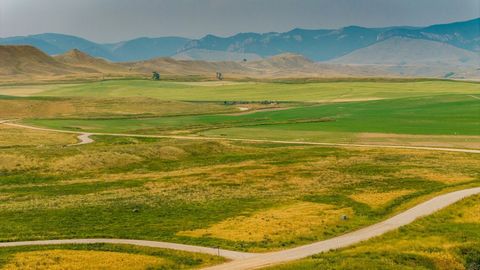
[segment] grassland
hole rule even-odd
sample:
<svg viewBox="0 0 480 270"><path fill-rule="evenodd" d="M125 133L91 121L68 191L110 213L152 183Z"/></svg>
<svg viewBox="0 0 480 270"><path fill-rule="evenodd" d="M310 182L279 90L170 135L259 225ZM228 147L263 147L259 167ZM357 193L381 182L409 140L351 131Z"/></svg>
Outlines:
<svg viewBox="0 0 480 270"><path fill-rule="evenodd" d="M41 90L35 92L35 96L86 97L149 97L161 100L200 101L223 101L227 100L248 101L261 101L265 100L318 102L358 100L389 99L450 94L477 94L479 87L478 83L441 81L369 82L336 82L314 83L271 83L253 82L231 84L227 82L219 85L209 85L202 82L197 83L165 82L156 82L141 80L113 80L108 81L78 84L74 85L56 85L48 87L40 85ZM11 86L0 87L0 94L9 95L16 95ZM25 95L25 90L17 91ZM19 86L20 89L26 89L26 86ZM33 84L28 92L32 92Z"/></svg>
<svg viewBox="0 0 480 270"><path fill-rule="evenodd" d="M480 265L480 195L465 200L438 213L395 231L349 248L323 254L282 266L273 267L268 269L288 270L319 269L443 269L447 270L458 269L478 269Z"/></svg>
<svg viewBox="0 0 480 270"><path fill-rule="evenodd" d="M41 146L3 147L0 156L1 163L0 202L0 240L7 241L34 239L107 237L161 240L252 251L262 251L285 248L331 237L380 220L434 193L478 184L480 160L472 154L400 150L357 150L300 146L284 146L272 144L255 144L102 137L94 144L80 147L64 147L59 142ZM377 202L375 193L390 194L390 199ZM343 213L352 217L346 222L337 221ZM322 224L303 230L297 230L309 224ZM254 224L264 219L263 230ZM296 216L301 212L311 213L301 218ZM364 194L360 199L354 194ZM373 194L371 201L366 194ZM242 228L241 233L234 228Z"/></svg>
<svg viewBox="0 0 480 270"><path fill-rule="evenodd" d="M359 149L258 143L94 136L95 143L78 147L64 147L76 141L73 135L0 126L0 241L70 238L127 238L168 241L246 251L267 251L283 249L333 237L379 221L439 193L480 185L480 158L476 154L394 149ZM479 83L434 81L360 82L221 82L154 82L138 80L118 80L87 83L47 85L0 86L0 115L0 119L14 119L31 125L83 132L181 135L322 142L334 142L480 148L480 102L474 98L479 89ZM78 248L63 246L52 250L22 249L4 252L9 259L25 265L30 261L46 262L54 257L71 264L86 254L63 252ZM171 255L156 256L154 252L119 250L115 247L83 246L80 251L92 250L100 252L92 255L101 260L104 251L149 257L132 257L127 260L170 265ZM313 269L322 262L334 269L348 267L337 256L328 254L289 266ZM370 257L360 254L361 248L351 257L376 263L377 259L398 261L406 256L387 250ZM202 262L173 264L191 267L210 262L205 257ZM434 243L449 245L453 240L445 236ZM412 260L422 263L428 259L416 254ZM464 220L475 220L465 212ZM347 215L349 220L340 220L341 215Z"/></svg>
<svg viewBox="0 0 480 270"><path fill-rule="evenodd" d="M222 258L207 255L151 248L122 245L98 244L92 245L63 245L4 248L0 249L0 265L1 269L9 270L32 269L38 270L65 269L73 270L94 269L114 269L125 270L136 269L140 270L147 269L160 269L164 270L189 269L202 267L223 262Z"/></svg>
<svg viewBox="0 0 480 270"><path fill-rule="evenodd" d="M257 83L157 82L137 80L120 80L78 84L47 86L43 85L33 94L41 97L28 97L21 100L4 97L2 107L9 111L5 117L20 117L30 124L58 129L92 132L111 132L153 134L178 134L235 138L310 141L323 142L396 144L474 148L480 147L480 124L477 117L480 113L480 103L473 96L480 91L480 84L464 82L432 81L376 82ZM240 106L251 109L246 113L238 113ZM13 90L3 86L5 93L14 94ZM291 108L287 110L261 110L269 108ZM36 86L21 86L30 90Z"/></svg>

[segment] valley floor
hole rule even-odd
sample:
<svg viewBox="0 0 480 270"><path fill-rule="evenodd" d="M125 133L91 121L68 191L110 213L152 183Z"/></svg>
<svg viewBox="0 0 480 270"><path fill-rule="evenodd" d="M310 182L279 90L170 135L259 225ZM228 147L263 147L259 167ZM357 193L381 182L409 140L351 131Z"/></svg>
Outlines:
<svg viewBox="0 0 480 270"><path fill-rule="evenodd" d="M0 115L1 119L41 127L37 130L9 124L0 124L0 216L0 242L35 240L85 238L115 238L163 241L249 252L279 251L332 238L379 222L440 194L480 186L480 157L476 151L480 150L480 103L474 98L480 86L474 83L435 81L403 82L279 83L244 83L201 85L179 83L122 80L70 85L32 86L16 95L15 87L0 86ZM139 269L151 268L172 269L206 266L222 262L221 258L160 250L102 244L52 247L24 247L1 249L0 264L10 269L35 260L40 264L53 256L69 263L86 255L86 249L99 259L108 251L127 257L119 260L146 262ZM439 257L416 253L410 257L400 251L376 250L375 243L390 239L408 238L411 230L426 222L433 222L473 201L474 197L451 207L438 214L355 247L327 253L284 267L311 269L324 263L334 270L349 267L337 258L349 254L381 269L384 264L393 269L420 266L430 269L440 268L443 254L455 257L449 261L467 267L476 254L439 249ZM466 218L465 235L473 234L479 224L475 219ZM347 144L369 144L369 148L316 144L321 142ZM443 246L454 245L453 240L448 236L435 240ZM79 133L91 139L88 144L77 145ZM460 148L466 151L440 151L436 148ZM115 136L99 133L126 133L126 136ZM373 147L399 145L411 148ZM431 234L435 235L441 228L432 227ZM67 132L54 132L47 129L63 130ZM458 250L469 247L458 244Z"/></svg>

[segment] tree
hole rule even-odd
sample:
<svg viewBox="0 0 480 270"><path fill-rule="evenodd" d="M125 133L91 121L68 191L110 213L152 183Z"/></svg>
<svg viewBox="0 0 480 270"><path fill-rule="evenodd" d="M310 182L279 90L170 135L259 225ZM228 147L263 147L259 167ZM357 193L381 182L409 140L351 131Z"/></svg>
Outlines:
<svg viewBox="0 0 480 270"><path fill-rule="evenodd" d="M152 80L160 80L160 74L158 72L154 71L153 73L152 71Z"/></svg>
<svg viewBox="0 0 480 270"><path fill-rule="evenodd" d="M221 72L217 72L216 74L216 78L219 80L223 80L223 74Z"/></svg>

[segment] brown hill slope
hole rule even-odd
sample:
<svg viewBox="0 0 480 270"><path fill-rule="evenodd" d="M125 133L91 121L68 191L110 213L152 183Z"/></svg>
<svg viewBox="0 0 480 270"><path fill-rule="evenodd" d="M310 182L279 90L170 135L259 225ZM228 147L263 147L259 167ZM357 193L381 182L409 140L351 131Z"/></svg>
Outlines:
<svg viewBox="0 0 480 270"><path fill-rule="evenodd" d="M33 77L31 76L54 75L59 75L70 74L81 71L59 62L36 48L31 46L0 46L0 76L20 76L18 75Z"/></svg>
<svg viewBox="0 0 480 270"><path fill-rule="evenodd" d="M147 73L154 71L160 72L161 74L174 75L191 75L214 76L216 72L220 72L238 75L242 74L245 75L249 73L249 69L236 62L210 62L204 61L182 60L177 60L170 58L156 58L151 60L128 63L123 64L134 72Z"/></svg>
<svg viewBox="0 0 480 270"><path fill-rule="evenodd" d="M85 68L96 72L103 73L127 72L128 70L127 68L119 64L112 63L106 60L100 58L96 58L89 55L77 49L74 49L60 55L54 56L55 59L60 62L68 65L76 67Z"/></svg>
<svg viewBox="0 0 480 270"><path fill-rule="evenodd" d="M54 80L89 79L127 77L149 77L152 71L157 71L163 75L178 76L199 76L214 79L216 72L223 72L225 79L248 78L270 79L281 78L315 78L360 77L442 77L448 74L453 78L480 78L480 70L474 69L463 70L458 67L425 65L417 66L396 66L331 63L315 63L302 56L293 54L284 54L261 60L242 62L215 62L184 60L177 60L170 58L158 58L145 61L125 63L112 63L105 60L92 57L78 50L73 50L62 55L51 57L31 46L0 46L0 81Z"/></svg>

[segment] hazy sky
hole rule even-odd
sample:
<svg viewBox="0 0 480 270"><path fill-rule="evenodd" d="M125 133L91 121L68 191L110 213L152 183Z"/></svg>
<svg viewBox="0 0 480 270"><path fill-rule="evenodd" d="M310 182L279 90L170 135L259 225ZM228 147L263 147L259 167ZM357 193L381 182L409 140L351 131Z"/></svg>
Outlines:
<svg viewBox="0 0 480 270"><path fill-rule="evenodd" d="M0 37L51 32L77 35L99 42L119 41L142 36L181 36L197 38L207 34L214 34L224 36L240 32L257 32L286 31L297 27L304 28L337 28L350 25L373 26L412 25L418 26L464 20L480 17L480 0L475 0L0 0Z"/></svg>

